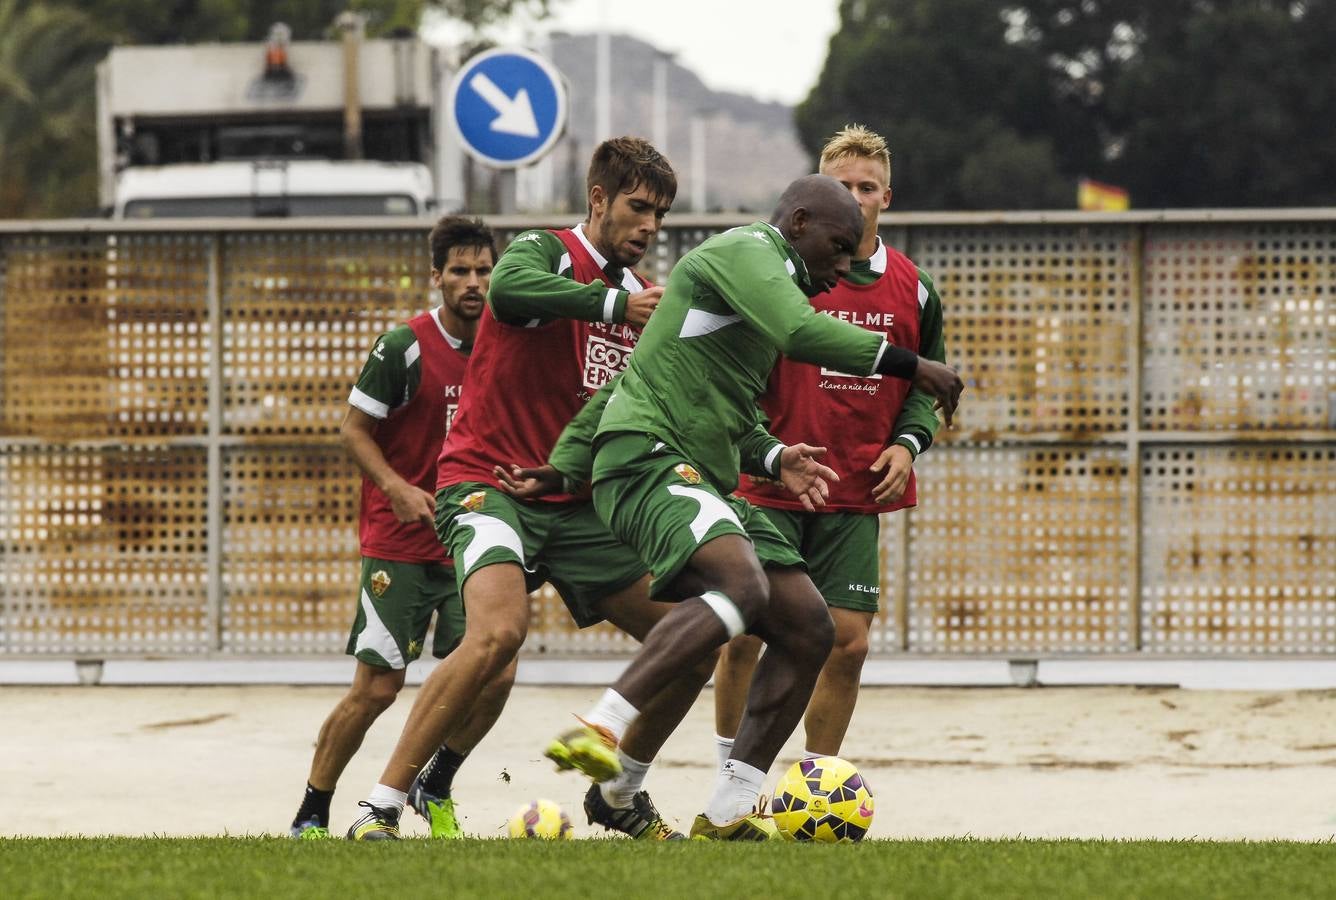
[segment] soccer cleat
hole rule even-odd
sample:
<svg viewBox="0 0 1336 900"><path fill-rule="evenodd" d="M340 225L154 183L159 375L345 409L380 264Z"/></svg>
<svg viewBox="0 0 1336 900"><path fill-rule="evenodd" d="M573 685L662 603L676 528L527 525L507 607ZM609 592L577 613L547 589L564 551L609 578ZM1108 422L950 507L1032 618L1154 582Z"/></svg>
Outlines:
<svg viewBox="0 0 1336 900"><path fill-rule="evenodd" d="M579 719L581 726L564 733L550 742L543 754L555 763L558 770L577 769L597 783L611 779L620 773L622 768L616 752L617 742L611 731L602 726L591 724Z"/></svg>
<svg viewBox="0 0 1336 900"><path fill-rule="evenodd" d="M400 840L400 835L398 827L399 814L393 810L376 807L365 800L357 805L367 808L367 812L350 827L347 833L347 839L358 841L383 840Z"/></svg>
<svg viewBox="0 0 1336 900"><path fill-rule="evenodd" d="M690 834L693 840L747 841L775 841L783 840L775 823L768 811L769 807L766 797L761 797L754 812L723 825L716 825L703 813L695 818Z"/></svg>
<svg viewBox="0 0 1336 900"><path fill-rule="evenodd" d="M462 839L464 835L458 823L452 797L438 797L426 791L423 787L419 778L415 778L408 793L408 805L429 824L431 837L442 839Z"/></svg>
<svg viewBox="0 0 1336 900"><path fill-rule="evenodd" d="M686 836L669 825L657 810L646 792L640 791L634 795L631 808L622 809L613 807L606 801L598 784L592 784L584 799L584 809L591 825L601 825L607 830L620 832L638 840L685 840Z"/></svg>
<svg viewBox="0 0 1336 900"><path fill-rule="evenodd" d="M328 839L330 835L328 828L321 823L319 816L314 816L310 818L293 824L290 829L290 836L295 839L306 840L313 840Z"/></svg>

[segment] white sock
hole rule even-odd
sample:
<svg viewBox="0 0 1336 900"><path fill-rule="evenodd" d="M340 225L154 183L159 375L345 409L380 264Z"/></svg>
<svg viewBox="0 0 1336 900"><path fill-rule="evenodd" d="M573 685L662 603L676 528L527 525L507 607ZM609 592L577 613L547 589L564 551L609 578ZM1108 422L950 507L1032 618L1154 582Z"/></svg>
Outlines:
<svg viewBox="0 0 1336 900"><path fill-rule="evenodd" d="M614 778L604 782L600 786L603 798L614 808L623 809L631 807L634 795L640 791L651 763L634 760L619 749L618 756L622 766L622 772Z"/></svg>
<svg viewBox="0 0 1336 900"><path fill-rule="evenodd" d="M639 711L617 692L609 687L591 712L583 717L585 721L608 728L619 742L630 725L639 715Z"/></svg>
<svg viewBox="0 0 1336 900"><path fill-rule="evenodd" d="M802 755L802 759L812 759L827 756L827 754L805 749Z"/></svg>
<svg viewBox="0 0 1336 900"><path fill-rule="evenodd" d="M373 789L367 799L371 805L383 810L391 810L398 814L402 813L407 797L407 793L378 783Z"/></svg>
<svg viewBox="0 0 1336 900"><path fill-rule="evenodd" d="M718 766L718 770L721 771L731 754L734 744L734 738L728 738L715 734L715 741Z"/></svg>
<svg viewBox="0 0 1336 900"><path fill-rule="evenodd" d="M706 810L706 817L715 825L725 825L755 811L761 787L766 773L745 763L730 758L725 764L717 778L714 793Z"/></svg>

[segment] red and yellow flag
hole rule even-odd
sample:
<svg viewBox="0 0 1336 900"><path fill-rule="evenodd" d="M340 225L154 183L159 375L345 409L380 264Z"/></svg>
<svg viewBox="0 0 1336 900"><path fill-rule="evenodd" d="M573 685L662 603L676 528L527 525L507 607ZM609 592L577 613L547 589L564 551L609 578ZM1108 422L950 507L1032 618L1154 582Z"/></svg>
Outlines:
<svg viewBox="0 0 1336 900"><path fill-rule="evenodd" d="M1085 211L1127 211L1130 206L1130 197L1125 189L1083 177L1078 183L1078 193L1077 200L1078 208Z"/></svg>

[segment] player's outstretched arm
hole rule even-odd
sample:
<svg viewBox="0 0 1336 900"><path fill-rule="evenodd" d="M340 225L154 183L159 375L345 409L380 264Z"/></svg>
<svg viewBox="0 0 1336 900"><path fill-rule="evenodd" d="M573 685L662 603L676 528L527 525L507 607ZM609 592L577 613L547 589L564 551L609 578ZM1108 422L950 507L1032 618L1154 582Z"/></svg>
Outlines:
<svg viewBox="0 0 1336 900"><path fill-rule="evenodd" d="M567 250L560 240L548 231L534 230L519 235L503 252L492 273L488 296L493 315L500 321L510 324L525 324L535 320L544 321L560 317L612 324L627 321L628 291L610 288L601 281L590 284L582 284L562 274L561 261Z"/></svg>

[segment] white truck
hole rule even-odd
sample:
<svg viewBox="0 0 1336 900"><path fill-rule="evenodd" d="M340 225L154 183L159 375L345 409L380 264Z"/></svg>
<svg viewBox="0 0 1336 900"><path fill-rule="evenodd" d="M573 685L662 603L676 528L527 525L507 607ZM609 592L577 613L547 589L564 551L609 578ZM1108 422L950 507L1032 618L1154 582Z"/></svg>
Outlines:
<svg viewBox="0 0 1336 900"><path fill-rule="evenodd" d="M414 37L362 41L359 27L348 27L341 42L289 42L282 25L274 27L266 43L115 47L98 68L98 139L100 207L117 218L312 216L423 216L436 205L437 87L442 78L438 53Z"/></svg>

